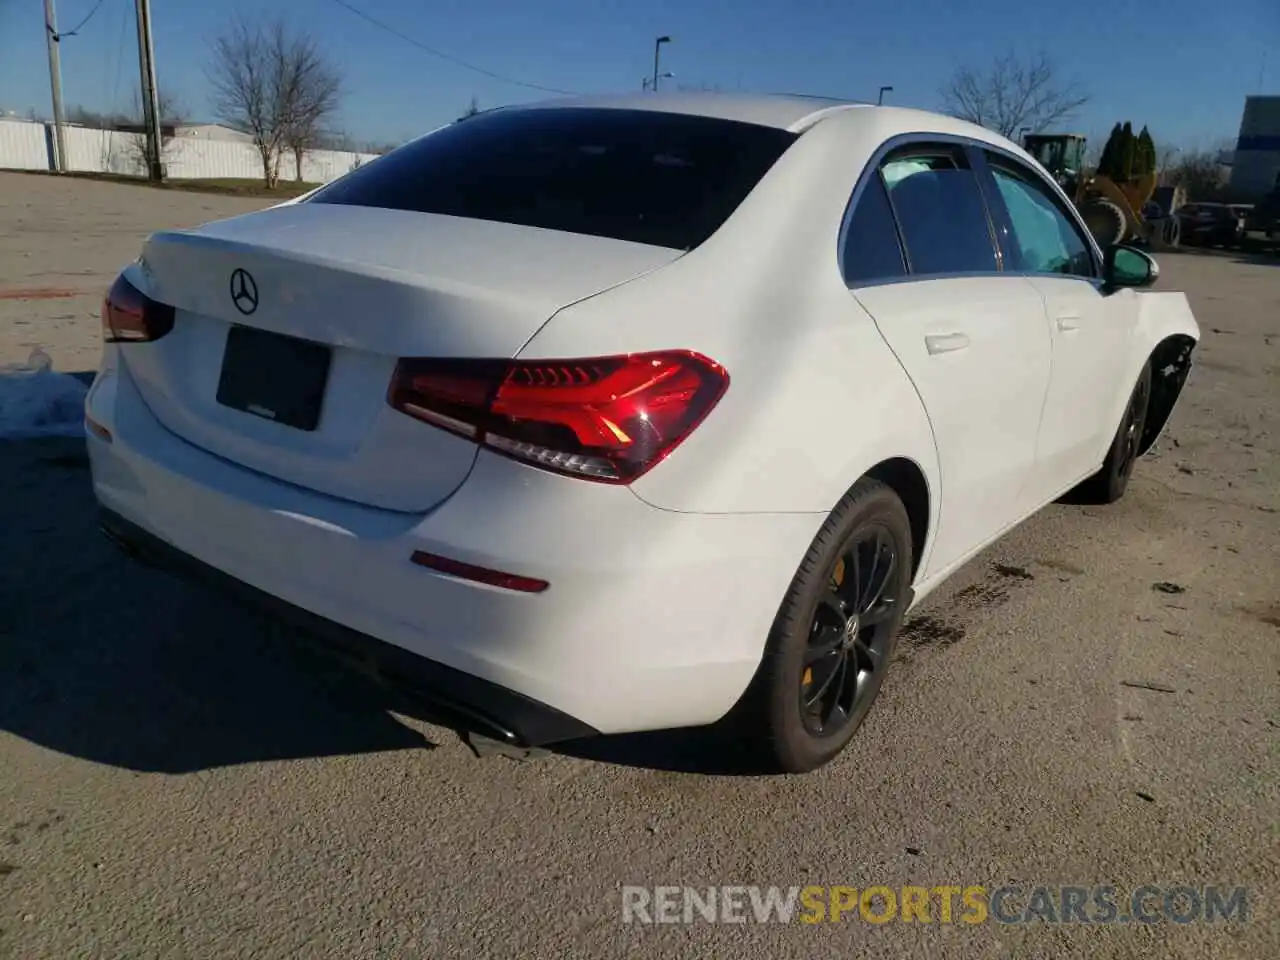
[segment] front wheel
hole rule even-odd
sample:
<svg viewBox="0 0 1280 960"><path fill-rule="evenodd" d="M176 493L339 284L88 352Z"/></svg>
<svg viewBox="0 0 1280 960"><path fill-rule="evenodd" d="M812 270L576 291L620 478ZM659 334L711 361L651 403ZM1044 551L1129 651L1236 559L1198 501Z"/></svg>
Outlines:
<svg viewBox="0 0 1280 960"><path fill-rule="evenodd" d="M882 685L910 597L913 548L909 518L900 498L885 483L863 478L840 502L812 543L779 609L758 671L738 710L743 734L760 747L766 767L783 772L806 773L827 764L844 749L868 713Z"/></svg>
<svg viewBox="0 0 1280 960"><path fill-rule="evenodd" d="M1114 503L1125 494L1141 446L1151 394L1152 372L1149 360L1141 370L1123 417L1101 469L1081 484L1078 489L1083 498L1093 503Z"/></svg>

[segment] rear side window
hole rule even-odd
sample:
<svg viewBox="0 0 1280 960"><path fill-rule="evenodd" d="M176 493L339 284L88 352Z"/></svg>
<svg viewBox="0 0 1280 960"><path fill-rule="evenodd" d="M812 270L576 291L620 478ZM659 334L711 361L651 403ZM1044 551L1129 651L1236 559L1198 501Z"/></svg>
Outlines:
<svg viewBox="0 0 1280 960"><path fill-rule="evenodd" d="M986 209L976 177L959 149L941 148L936 150L909 148L886 159L881 169L902 236L912 274L921 275L938 274L991 273L997 270L996 253Z"/></svg>
<svg viewBox="0 0 1280 960"><path fill-rule="evenodd" d="M541 108L477 114L419 139L319 190L308 202L343 204L406 210L523 225L687 250L699 245L721 226L797 137L779 129L727 120L647 111L576 108Z"/></svg>
<svg viewBox="0 0 1280 960"><path fill-rule="evenodd" d="M873 172L868 178L848 223L842 254L842 269L846 283L850 285L863 284L906 276L906 271L896 227L883 180L877 172Z"/></svg>

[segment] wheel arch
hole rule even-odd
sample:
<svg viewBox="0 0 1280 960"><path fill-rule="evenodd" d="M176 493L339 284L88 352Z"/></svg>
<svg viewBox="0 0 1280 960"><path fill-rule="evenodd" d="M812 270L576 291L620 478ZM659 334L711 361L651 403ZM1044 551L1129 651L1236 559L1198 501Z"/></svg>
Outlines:
<svg viewBox="0 0 1280 960"><path fill-rule="evenodd" d="M921 467L912 459L905 457L893 457L876 464L863 475L885 484L899 497L907 511L912 535L912 574L913 582L922 567L931 530L931 509L932 499L928 479Z"/></svg>
<svg viewBox="0 0 1280 960"><path fill-rule="evenodd" d="M1148 357L1152 372L1152 385L1146 420L1138 451L1139 456L1145 454L1154 444L1161 434L1184 388L1191 366L1191 356L1198 342L1188 334L1178 333L1167 336L1156 345Z"/></svg>

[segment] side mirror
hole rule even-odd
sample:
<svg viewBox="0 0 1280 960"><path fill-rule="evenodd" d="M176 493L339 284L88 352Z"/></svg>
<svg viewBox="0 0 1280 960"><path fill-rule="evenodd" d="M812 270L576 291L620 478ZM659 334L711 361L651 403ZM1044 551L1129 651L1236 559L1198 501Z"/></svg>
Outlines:
<svg viewBox="0 0 1280 960"><path fill-rule="evenodd" d="M1159 277L1159 267L1155 260L1145 252L1130 246L1117 244L1106 248L1104 264L1104 281L1109 288L1133 287L1137 288L1151 286Z"/></svg>

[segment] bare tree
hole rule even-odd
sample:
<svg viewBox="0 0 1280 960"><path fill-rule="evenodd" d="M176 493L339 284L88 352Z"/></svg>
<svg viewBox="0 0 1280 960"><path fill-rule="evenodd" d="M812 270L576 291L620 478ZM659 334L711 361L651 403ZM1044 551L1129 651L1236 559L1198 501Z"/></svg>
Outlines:
<svg viewBox="0 0 1280 960"><path fill-rule="evenodd" d="M1177 145L1159 140L1156 144L1156 153L1157 159L1156 170L1159 183L1164 183L1177 164L1178 160L1183 151Z"/></svg>
<svg viewBox="0 0 1280 960"><path fill-rule="evenodd" d="M1024 128L1037 133L1069 119L1090 100L1074 80L1059 80L1057 67L1045 52L1023 57L1011 51L997 57L986 71L979 71L969 67L959 67L941 91L943 109L952 116L984 126L1010 139L1016 138Z"/></svg>
<svg viewBox="0 0 1280 960"><path fill-rule="evenodd" d="M125 138L124 151L130 165L143 175L147 173L149 165L149 146L144 113L135 94L132 108L133 118L122 117L116 120L113 125L127 127L128 131ZM160 157L162 164L171 155L177 127L182 123L181 110L175 100L158 91L159 111Z"/></svg>
<svg viewBox="0 0 1280 960"><path fill-rule="evenodd" d="M1187 151L1180 154L1167 175L1172 184L1184 187L1189 198L1202 201L1212 199L1221 191L1225 184L1224 168L1217 162L1217 157L1212 151Z"/></svg>
<svg viewBox="0 0 1280 960"><path fill-rule="evenodd" d="M66 112L66 118L67 122L88 127L111 128L122 122L127 122L128 118L120 114L107 114L87 108L80 104L74 104Z"/></svg>
<svg viewBox="0 0 1280 960"><path fill-rule="evenodd" d="M207 74L214 91L214 107L219 118L250 135L261 158L264 183L272 189L278 181L281 154L286 148L292 151L297 162L297 176L300 181L303 155L324 133L325 122L335 113L341 97L341 78L336 68L328 61L313 38L304 33L291 31L281 19L253 27L242 19L236 19L226 33L216 39Z"/></svg>
<svg viewBox="0 0 1280 960"><path fill-rule="evenodd" d="M459 119L465 119L476 115L481 112L479 107L477 98L472 96L467 107L466 108Z"/></svg>
<svg viewBox="0 0 1280 960"><path fill-rule="evenodd" d="M290 60L290 114L292 118L286 128L285 143L293 153L295 161L295 178L298 183L303 181L303 158L307 149L316 149L327 135L326 124L336 112L341 98L342 80L335 67L328 62L310 38L300 37L295 41Z"/></svg>
<svg viewBox="0 0 1280 960"><path fill-rule="evenodd" d="M1228 168L1221 162L1223 153L1230 151L1232 144L1231 140L1219 140L1207 144L1202 141L1181 148L1165 146L1157 149L1160 183L1184 187L1190 199L1202 201L1215 199L1224 192L1228 178Z"/></svg>

